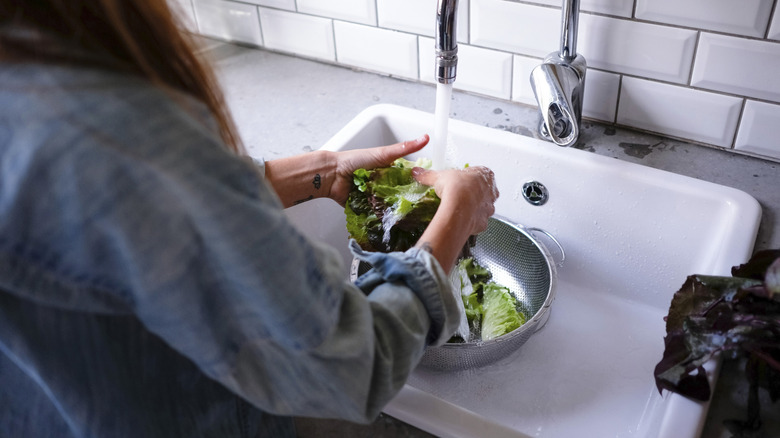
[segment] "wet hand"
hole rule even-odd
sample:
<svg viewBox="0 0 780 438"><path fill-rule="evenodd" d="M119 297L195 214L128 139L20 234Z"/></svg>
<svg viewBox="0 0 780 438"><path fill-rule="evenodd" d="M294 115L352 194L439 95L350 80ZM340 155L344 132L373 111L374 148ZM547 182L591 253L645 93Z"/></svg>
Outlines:
<svg viewBox="0 0 780 438"><path fill-rule="evenodd" d="M442 201L440 210L452 214L458 215L468 229L464 230L470 235L478 234L487 228L488 220L495 212L494 204L499 195L493 172L485 167L477 166L463 169L454 169L439 171L427 170L420 168L414 168L411 173L417 181L428 186L432 186Z"/></svg>
<svg viewBox="0 0 780 438"><path fill-rule="evenodd" d="M329 197L342 205L346 203L353 179L353 172L360 168L371 169L390 166L397 159L421 150L429 142L429 136L425 134L419 138L387 146L365 149L350 150L336 153L336 166L335 177L330 187Z"/></svg>

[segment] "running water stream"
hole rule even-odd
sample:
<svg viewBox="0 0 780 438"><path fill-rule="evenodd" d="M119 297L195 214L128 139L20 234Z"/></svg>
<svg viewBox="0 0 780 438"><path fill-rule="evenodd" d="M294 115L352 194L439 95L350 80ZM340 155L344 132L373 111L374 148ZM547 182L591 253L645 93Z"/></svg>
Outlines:
<svg viewBox="0 0 780 438"><path fill-rule="evenodd" d="M436 170L441 170L447 168L447 152L448 124L450 115L450 111L452 91L452 84L446 84L438 83L437 88L435 110L435 121L434 132L432 140L432 168Z"/></svg>
<svg viewBox="0 0 780 438"><path fill-rule="evenodd" d="M435 170L442 170L453 166L447 161L448 151L448 124L450 116L451 99L453 86L452 83L448 84L437 83L437 88L435 110L435 121L434 132L431 143L432 151L432 168ZM461 322L456 332L456 334L466 341L470 339L469 333L470 331L464 305L461 297L460 288L461 282L459 276L455 275L450 277L453 285L452 290L461 315Z"/></svg>

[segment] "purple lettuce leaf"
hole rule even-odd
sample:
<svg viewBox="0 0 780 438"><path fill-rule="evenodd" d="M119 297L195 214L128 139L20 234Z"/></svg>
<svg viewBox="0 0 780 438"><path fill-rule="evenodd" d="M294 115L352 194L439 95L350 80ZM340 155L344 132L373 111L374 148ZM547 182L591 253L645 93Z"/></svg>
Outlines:
<svg viewBox="0 0 780 438"><path fill-rule="evenodd" d="M695 275L689 276L681 288L673 297L666 320L665 350L654 371L658 391L668 390L696 400L705 401L711 397L711 389L702 365L719 353L724 359L746 358L746 377L749 384L748 421L730 421L730 427L754 430L760 427L757 390L761 387L768 391L772 403L780 399L780 250L759 251L749 262L732 269L732 277L723 277Z"/></svg>

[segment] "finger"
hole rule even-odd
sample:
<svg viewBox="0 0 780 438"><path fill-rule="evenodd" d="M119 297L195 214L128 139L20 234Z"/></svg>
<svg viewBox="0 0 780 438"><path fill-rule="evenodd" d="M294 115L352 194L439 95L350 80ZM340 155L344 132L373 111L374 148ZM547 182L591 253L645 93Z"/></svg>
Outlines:
<svg viewBox="0 0 780 438"><path fill-rule="evenodd" d="M397 159L421 150L429 141L429 136L425 134L415 140L409 140L380 148L380 155L383 162L388 165Z"/></svg>
<svg viewBox="0 0 780 438"><path fill-rule="evenodd" d="M338 172L345 175L351 175L354 170L360 168L372 169L390 166L397 159L418 151L424 147L429 141L429 136L426 134L416 139L397 143L392 145L369 148L344 151L338 153L339 161L338 168Z"/></svg>
<svg viewBox="0 0 780 438"><path fill-rule="evenodd" d="M421 150L424 146L428 144L430 138L428 134L423 134L422 136L416 139L412 140L408 140L402 143L402 147L406 150L407 154L409 154Z"/></svg>

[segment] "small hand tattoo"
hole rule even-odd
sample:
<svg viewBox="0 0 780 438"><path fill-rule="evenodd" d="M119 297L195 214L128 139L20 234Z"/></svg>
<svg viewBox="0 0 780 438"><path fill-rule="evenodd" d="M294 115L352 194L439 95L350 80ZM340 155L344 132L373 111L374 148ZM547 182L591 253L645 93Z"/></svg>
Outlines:
<svg viewBox="0 0 780 438"><path fill-rule="evenodd" d="M321 178L320 174L316 174L313 180L313 184L315 188L316 189L320 189L321 185Z"/></svg>

